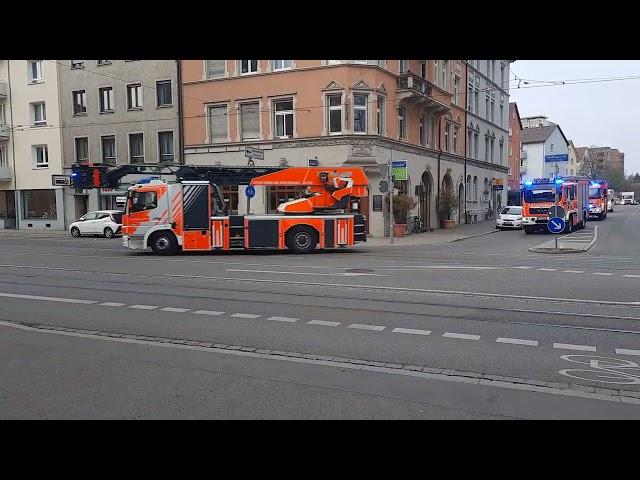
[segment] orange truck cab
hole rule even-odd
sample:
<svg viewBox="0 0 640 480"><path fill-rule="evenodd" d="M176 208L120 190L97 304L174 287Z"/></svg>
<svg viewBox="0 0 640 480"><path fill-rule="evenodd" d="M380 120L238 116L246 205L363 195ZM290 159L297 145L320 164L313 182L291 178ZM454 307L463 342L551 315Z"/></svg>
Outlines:
<svg viewBox="0 0 640 480"><path fill-rule="evenodd" d="M523 225L526 235L538 231L547 231L547 225L554 206L557 194L557 202L558 210L556 214L566 221L565 233L569 233L574 230L584 228L588 217L589 201L589 189L590 181L587 177L575 176L574 177L540 178L525 182L522 186Z"/></svg>
<svg viewBox="0 0 640 480"><path fill-rule="evenodd" d="M609 191L607 182L603 180L592 180L589 187L589 216L603 220L607 218L607 215L610 198L609 197Z"/></svg>
<svg viewBox="0 0 640 480"><path fill-rule="evenodd" d="M129 188L122 229L124 246L138 250L151 249L154 253L166 255L182 251L215 251L261 249L288 249L296 253L310 253L317 247L323 249L342 248L366 241L366 218L359 214L344 213L351 197L367 197L368 183L365 172L359 167L301 167L285 169L253 178L249 184L253 186L272 185L293 185L306 187L307 193L304 197L279 205L277 214L253 215L229 215L219 188L214 182L207 180L169 182L152 178L141 181Z"/></svg>

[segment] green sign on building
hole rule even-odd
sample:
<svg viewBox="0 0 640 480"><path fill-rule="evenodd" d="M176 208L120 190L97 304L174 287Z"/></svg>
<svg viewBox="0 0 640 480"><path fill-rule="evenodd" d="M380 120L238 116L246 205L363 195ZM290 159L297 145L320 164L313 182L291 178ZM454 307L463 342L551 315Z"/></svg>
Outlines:
<svg viewBox="0 0 640 480"><path fill-rule="evenodd" d="M394 175L395 180L407 180L407 161L392 161L392 175Z"/></svg>

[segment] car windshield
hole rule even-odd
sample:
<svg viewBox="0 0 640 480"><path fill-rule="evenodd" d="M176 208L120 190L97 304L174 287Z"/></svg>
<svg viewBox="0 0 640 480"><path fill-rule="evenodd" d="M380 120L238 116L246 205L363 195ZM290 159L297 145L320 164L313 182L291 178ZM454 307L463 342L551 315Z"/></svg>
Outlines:
<svg viewBox="0 0 640 480"><path fill-rule="evenodd" d="M520 208L514 207L505 207L501 212L501 214L506 215L521 215L522 211Z"/></svg>
<svg viewBox="0 0 640 480"><path fill-rule="evenodd" d="M555 199L555 190L551 189L537 189L533 190L525 190L524 197L526 202L530 203L547 202L553 202Z"/></svg>
<svg viewBox="0 0 640 480"><path fill-rule="evenodd" d="M597 199L602 197L603 193L603 189L601 188L595 188L591 187L593 188L589 188L589 198L592 199Z"/></svg>

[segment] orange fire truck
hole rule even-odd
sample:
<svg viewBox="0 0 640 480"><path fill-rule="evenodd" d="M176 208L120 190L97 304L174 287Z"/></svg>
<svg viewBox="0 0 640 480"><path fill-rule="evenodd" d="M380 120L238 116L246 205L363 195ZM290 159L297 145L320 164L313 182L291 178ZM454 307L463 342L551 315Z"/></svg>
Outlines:
<svg viewBox="0 0 640 480"><path fill-rule="evenodd" d="M584 228L587 221L589 206L589 191L590 179L585 176L571 176L573 177L546 178L540 178L525 182L522 186L523 225L526 235L538 231L546 231L550 215L562 217L566 223L565 233L569 233L576 229ZM557 195L557 212L552 208L555 204Z"/></svg>
<svg viewBox="0 0 640 480"><path fill-rule="evenodd" d="M598 218L599 220L603 220L607 218L607 214L610 200L607 180L592 180L589 187L589 216Z"/></svg>
<svg viewBox="0 0 640 480"><path fill-rule="evenodd" d="M261 249L288 249L296 253L310 253L317 247L325 249L351 246L358 242L366 241L366 218L359 214L345 213L350 197L366 197L368 193L368 181L365 173L361 167L322 167L258 168L246 167L125 165L110 171L103 166L79 165L72 168L72 182L76 187L93 188L103 186L116 188L121 178L132 173L162 173L176 176L175 182L153 177L142 179L129 188L122 229L124 246L137 250L151 249L156 254L167 255L182 251L215 251ZM278 205L278 214L254 215L229 215L218 184L224 185L277 186L299 186L307 189L303 197Z"/></svg>

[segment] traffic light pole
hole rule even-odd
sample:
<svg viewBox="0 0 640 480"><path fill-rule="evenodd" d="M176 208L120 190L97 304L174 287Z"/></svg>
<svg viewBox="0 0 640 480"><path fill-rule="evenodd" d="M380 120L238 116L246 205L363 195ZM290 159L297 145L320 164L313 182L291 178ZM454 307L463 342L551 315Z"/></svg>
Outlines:
<svg viewBox="0 0 640 480"><path fill-rule="evenodd" d="M390 199L389 203L390 207L390 244L394 244L394 227L393 204L393 197L394 183L392 171L392 163L390 160L389 167L389 171L388 175L390 180L389 185L389 191Z"/></svg>

